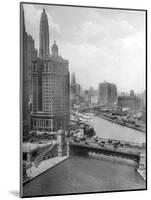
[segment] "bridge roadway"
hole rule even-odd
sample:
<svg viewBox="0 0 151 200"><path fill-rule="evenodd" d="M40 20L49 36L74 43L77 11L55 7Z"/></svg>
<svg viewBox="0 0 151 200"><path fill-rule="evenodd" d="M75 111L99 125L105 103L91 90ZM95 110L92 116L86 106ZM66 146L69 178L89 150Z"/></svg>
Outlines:
<svg viewBox="0 0 151 200"><path fill-rule="evenodd" d="M129 146L127 146L127 143L123 144L123 146L118 145L117 147L113 147L115 146L111 143L108 143L106 138L105 143L102 144L101 141L105 141L100 139L98 142L97 142L91 139L85 141L81 141L81 140L77 142L71 139L69 141L70 149L70 153L79 153L86 154L89 152L102 153L105 155L119 156L122 157L134 160L135 161L138 163L139 163L140 157L140 153L144 152L145 149L146 148L135 145L135 147L133 144L129 144Z"/></svg>

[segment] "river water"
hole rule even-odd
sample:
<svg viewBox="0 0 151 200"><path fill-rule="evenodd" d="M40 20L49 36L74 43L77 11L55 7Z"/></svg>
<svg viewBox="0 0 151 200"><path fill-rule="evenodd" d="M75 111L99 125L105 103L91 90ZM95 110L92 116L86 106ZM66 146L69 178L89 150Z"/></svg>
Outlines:
<svg viewBox="0 0 151 200"><path fill-rule="evenodd" d="M73 156L51 169L47 171L30 182L24 185L23 190L23 196L35 196L61 194L76 193L99 192L109 191L126 190L141 189L145 189L145 182L142 178L134 169L134 167L118 163L114 163L110 161L92 159L87 157ZM145 134L141 132L125 127L121 126L105 120L98 117L94 117L93 122L96 133L99 137L103 137L128 141L141 143L145 141Z"/></svg>
<svg viewBox="0 0 151 200"><path fill-rule="evenodd" d="M145 142L146 134L143 132L138 131L131 128L130 128L123 126L117 124L101 118L99 117L93 117L92 122L92 123L94 127L95 132L96 130L96 135L100 136L98 137L106 138L115 139L124 141L140 143L144 143Z"/></svg>

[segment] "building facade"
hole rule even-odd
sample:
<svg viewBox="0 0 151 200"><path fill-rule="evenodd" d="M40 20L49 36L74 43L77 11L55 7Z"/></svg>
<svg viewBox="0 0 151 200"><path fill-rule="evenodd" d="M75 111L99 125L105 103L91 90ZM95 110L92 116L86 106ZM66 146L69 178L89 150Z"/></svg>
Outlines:
<svg viewBox="0 0 151 200"><path fill-rule="evenodd" d="M92 87L90 87L88 92L89 100L89 104L94 105L98 104L98 90L94 90L94 88Z"/></svg>
<svg viewBox="0 0 151 200"><path fill-rule="evenodd" d="M118 106L122 108L130 108L136 110L141 108L141 99L133 93L135 92L131 90L130 93L130 95L123 96L119 96L118 99Z"/></svg>
<svg viewBox="0 0 151 200"><path fill-rule="evenodd" d="M73 73L71 78L70 91L70 101L71 107L74 107L74 105L79 105L81 101L82 92L82 88L80 84L76 82L75 74Z"/></svg>
<svg viewBox="0 0 151 200"><path fill-rule="evenodd" d="M22 115L23 130L23 134L29 130L30 126L30 111L29 104L30 100L32 97L32 60L37 57L37 51L35 48L35 44L33 39L32 36L27 33L25 26L24 12L23 7L21 11L22 27L21 37L22 45L22 49L21 53L22 61L22 99L22 109L23 117Z"/></svg>
<svg viewBox="0 0 151 200"><path fill-rule="evenodd" d="M49 132L59 130L61 126L63 129L67 129L69 125L69 77L68 64L69 66L68 60L63 59L58 53L58 47L55 41L52 47L52 54L49 53L49 32L47 15L44 9L40 20L40 38L39 57L33 61L32 82L33 80L33 99L32 116L32 120L33 130Z"/></svg>
<svg viewBox="0 0 151 200"><path fill-rule="evenodd" d="M98 100L99 104L104 105L111 105L116 103L117 99L117 89L116 85L111 83L105 82L99 84L98 95Z"/></svg>
<svg viewBox="0 0 151 200"><path fill-rule="evenodd" d="M74 104L76 104L77 99L76 95L77 96L76 92L77 94L77 89L75 76L74 72L71 77L70 92L70 104L72 108Z"/></svg>
<svg viewBox="0 0 151 200"><path fill-rule="evenodd" d="M36 58L37 58L37 49L35 47L35 42L31 35L28 34L27 41L27 69L28 67L27 71L28 83L28 87L29 101L32 99L32 60Z"/></svg>

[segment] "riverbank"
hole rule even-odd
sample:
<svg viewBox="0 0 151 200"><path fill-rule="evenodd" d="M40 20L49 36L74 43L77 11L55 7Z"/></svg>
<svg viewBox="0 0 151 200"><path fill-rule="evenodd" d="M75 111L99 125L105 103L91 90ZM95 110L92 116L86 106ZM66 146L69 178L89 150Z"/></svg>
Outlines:
<svg viewBox="0 0 151 200"><path fill-rule="evenodd" d="M92 159L96 159L98 160L110 162L115 163L117 163L130 166L135 168L135 169L137 172L143 179L144 180L146 181L146 170L144 167L143 169L139 167L138 169L138 164L136 162L126 158L122 158L113 156L107 156L102 154L90 153L89 152L89 157Z"/></svg>
<svg viewBox="0 0 151 200"><path fill-rule="evenodd" d="M104 119L117 124L123 126L127 127L128 128L132 129L142 132L146 133L144 132L147 132L143 129L137 127L131 126L133 125L126 123L128 124L122 124L114 120L109 117L105 116L101 114L97 114L97 116Z"/></svg>
<svg viewBox="0 0 151 200"><path fill-rule="evenodd" d="M130 166L137 167L138 165L135 161L125 158L113 156L109 156L102 154L93 153L89 153L89 157L93 159L97 159L100 160L107 161L115 163L118 163Z"/></svg>
<svg viewBox="0 0 151 200"><path fill-rule="evenodd" d="M24 184L32 180L41 174L52 168L65 160L69 158L69 156L65 156L61 157L57 157L51 158L47 160L45 160L41 162L40 162L38 166L35 166L33 162L32 164L32 168L31 166L28 170L27 168L27 176L30 177L26 179L23 183Z"/></svg>

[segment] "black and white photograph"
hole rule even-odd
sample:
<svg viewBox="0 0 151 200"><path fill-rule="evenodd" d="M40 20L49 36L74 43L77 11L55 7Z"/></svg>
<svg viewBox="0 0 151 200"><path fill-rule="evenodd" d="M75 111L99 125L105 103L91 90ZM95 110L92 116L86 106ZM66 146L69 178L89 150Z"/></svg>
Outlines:
<svg viewBox="0 0 151 200"><path fill-rule="evenodd" d="M103 7L96 7L54 4L33 3L21 2L20 7L20 96L21 100L20 111L20 197L34 197L60 195L80 194L143 190L147 190L147 130L146 126L147 120L146 89L147 53L147 11L143 9L134 9Z"/></svg>

